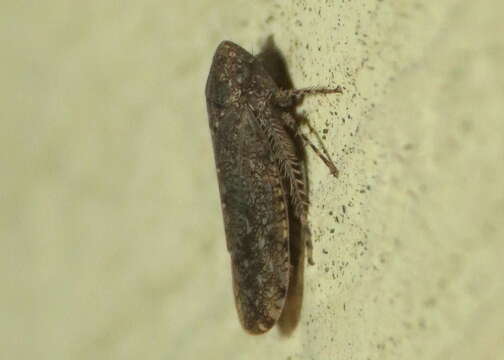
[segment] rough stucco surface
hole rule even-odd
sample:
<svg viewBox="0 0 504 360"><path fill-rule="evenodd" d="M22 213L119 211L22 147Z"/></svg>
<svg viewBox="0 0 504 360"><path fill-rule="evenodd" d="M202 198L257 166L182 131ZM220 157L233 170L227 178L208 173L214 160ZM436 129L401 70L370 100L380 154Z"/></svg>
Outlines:
<svg viewBox="0 0 504 360"><path fill-rule="evenodd" d="M504 249L504 80L503 5L498 1L431 1L414 3L402 1L261 1L256 2L198 1L53 2L36 4L3 2L0 17L0 36L3 64L0 73L0 237L2 248L0 255L0 358L5 359L330 359L495 359L504 357L504 282L502 278ZM270 33L286 58L296 87L342 84L344 95L307 99L303 108L340 168L341 176L335 180L310 152L308 161L316 265L305 270L305 294L301 323L287 340L274 331L257 338L242 333L235 314L203 94L204 84L213 51L221 39L231 39L256 52Z"/></svg>

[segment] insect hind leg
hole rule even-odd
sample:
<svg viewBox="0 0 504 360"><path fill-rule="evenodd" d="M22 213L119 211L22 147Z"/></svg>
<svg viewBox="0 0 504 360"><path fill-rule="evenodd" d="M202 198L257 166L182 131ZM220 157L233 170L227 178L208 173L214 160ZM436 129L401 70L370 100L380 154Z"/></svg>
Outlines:
<svg viewBox="0 0 504 360"><path fill-rule="evenodd" d="M282 118L285 123L295 134L302 142L304 147L309 146L315 153L324 163L328 168L330 172L334 177L338 177L339 172L336 166L330 158L328 154L326 154L327 156L323 155L321 151L309 140L307 136L300 131L297 125L296 121L292 115L286 112L282 113Z"/></svg>

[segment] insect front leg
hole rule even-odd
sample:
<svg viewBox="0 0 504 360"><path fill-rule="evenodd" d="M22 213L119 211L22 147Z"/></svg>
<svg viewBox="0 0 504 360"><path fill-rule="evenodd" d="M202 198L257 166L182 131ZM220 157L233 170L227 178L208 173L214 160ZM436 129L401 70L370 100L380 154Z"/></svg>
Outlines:
<svg viewBox="0 0 504 360"><path fill-rule="evenodd" d="M333 89L329 88L312 88L296 89L278 90L274 95L274 99L276 104L282 107L288 108L300 103L304 96L309 95L331 94L338 93L342 93L342 90L340 86Z"/></svg>

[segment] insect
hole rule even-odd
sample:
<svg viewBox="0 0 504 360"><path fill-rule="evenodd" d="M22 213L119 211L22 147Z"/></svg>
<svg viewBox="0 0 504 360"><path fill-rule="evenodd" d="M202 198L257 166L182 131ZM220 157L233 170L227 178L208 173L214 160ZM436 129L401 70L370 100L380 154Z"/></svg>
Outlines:
<svg viewBox="0 0 504 360"><path fill-rule="evenodd" d="M223 41L216 50L206 85L206 101L217 172L227 245L231 258L234 297L239 318L244 329L251 334L261 334L272 328L279 318L285 303L292 267L289 260L289 227L294 216L299 220L304 230L308 231L307 216L308 203L302 164L295 147L294 138L311 147L329 168L333 175L337 176L337 168L298 129L296 120L288 110L300 101L304 95L315 94L342 93L340 86L333 89L304 89L290 90L280 89L266 70L261 61L233 42ZM311 240L307 236L306 245L308 262L313 265Z"/></svg>

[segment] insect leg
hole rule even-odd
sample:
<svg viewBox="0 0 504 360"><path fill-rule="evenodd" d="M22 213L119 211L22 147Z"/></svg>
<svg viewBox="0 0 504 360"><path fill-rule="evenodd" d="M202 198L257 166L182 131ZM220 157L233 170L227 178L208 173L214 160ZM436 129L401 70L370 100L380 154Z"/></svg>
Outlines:
<svg viewBox="0 0 504 360"><path fill-rule="evenodd" d="M302 217L301 220L301 224L304 232L303 234L303 238L305 245L306 253L306 257L309 265L314 265L315 263L313 259L313 245L311 237L311 233L308 225L306 217Z"/></svg>
<svg viewBox="0 0 504 360"><path fill-rule="evenodd" d="M285 123L302 141L304 146L309 146L319 157L329 169L331 173L334 177L337 177L339 173L338 169L326 153L327 157L323 155L319 149L309 140L305 134L301 133L297 126L296 121L290 113L284 112L282 114L282 118Z"/></svg>
<svg viewBox="0 0 504 360"><path fill-rule="evenodd" d="M290 107L294 105L299 103L305 95L331 94L336 93L342 93L342 89L339 85L335 88L310 88L296 89L278 90L274 95L275 100L278 105L282 107Z"/></svg>

